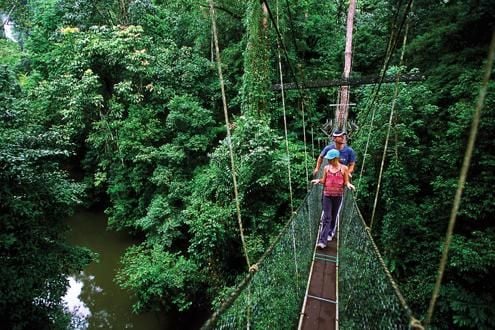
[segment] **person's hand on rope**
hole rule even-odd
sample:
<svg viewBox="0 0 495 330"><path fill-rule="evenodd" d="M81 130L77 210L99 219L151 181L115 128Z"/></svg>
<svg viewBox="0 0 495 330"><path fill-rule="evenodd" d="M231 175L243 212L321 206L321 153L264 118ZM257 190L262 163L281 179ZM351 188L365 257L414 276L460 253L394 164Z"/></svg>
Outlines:
<svg viewBox="0 0 495 330"><path fill-rule="evenodd" d="M310 183L317 184L321 183L320 179L314 179L310 181L312 182Z"/></svg>
<svg viewBox="0 0 495 330"><path fill-rule="evenodd" d="M353 190L355 190L355 186L353 184L349 183L346 184L348 185L346 185L348 189Z"/></svg>

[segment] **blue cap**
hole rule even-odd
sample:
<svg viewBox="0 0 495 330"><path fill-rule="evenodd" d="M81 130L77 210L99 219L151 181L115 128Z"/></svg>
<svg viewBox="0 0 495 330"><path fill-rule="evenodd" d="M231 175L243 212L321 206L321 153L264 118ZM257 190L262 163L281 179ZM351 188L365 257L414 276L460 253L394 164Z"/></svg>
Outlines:
<svg viewBox="0 0 495 330"><path fill-rule="evenodd" d="M346 135L346 132L342 130L338 129L336 129L332 134L333 137L337 137L339 136Z"/></svg>
<svg viewBox="0 0 495 330"><path fill-rule="evenodd" d="M338 158L340 155L339 151L336 149L332 149L328 151L324 158L330 160L336 158Z"/></svg>

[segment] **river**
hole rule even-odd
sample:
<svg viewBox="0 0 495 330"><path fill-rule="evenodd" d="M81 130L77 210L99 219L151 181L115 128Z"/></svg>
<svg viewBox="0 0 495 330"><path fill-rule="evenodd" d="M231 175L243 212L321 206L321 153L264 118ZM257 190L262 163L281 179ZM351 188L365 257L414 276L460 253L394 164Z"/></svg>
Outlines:
<svg viewBox="0 0 495 330"><path fill-rule="evenodd" d="M84 211L76 214L67 221L71 229L68 235L69 241L73 244L87 247L99 254L99 262L93 262L81 272L69 277L70 287L64 299L68 308L73 313L72 322L72 329L135 329L139 330L172 329L171 320L163 314L148 313L137 315L131 312L132 301L128 292L121 289L113 282L121 255L132 242L131 238L125 234L106 230L107 218L102 212L92 212Z"/></svg>

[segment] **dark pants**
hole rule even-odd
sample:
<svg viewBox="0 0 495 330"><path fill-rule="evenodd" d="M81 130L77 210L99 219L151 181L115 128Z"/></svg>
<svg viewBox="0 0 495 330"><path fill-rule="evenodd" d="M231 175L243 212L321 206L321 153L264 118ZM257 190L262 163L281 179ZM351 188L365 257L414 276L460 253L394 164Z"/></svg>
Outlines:
<svg viewBox="0 0 495 330"><path fill-rule="evenodd" d="M342 200L342 196L323 196L322 201L323 215L322 222L322 226L318 242L324 244L326 247L327 241L327 237L334 231L337 217L338 213Z"/></svg>

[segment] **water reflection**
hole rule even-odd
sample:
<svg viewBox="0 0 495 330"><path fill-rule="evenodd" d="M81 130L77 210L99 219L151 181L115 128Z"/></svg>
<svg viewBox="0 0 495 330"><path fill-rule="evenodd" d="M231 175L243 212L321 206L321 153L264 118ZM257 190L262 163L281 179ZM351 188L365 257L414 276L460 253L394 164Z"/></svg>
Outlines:
<svg viewBox="0 0 495 330"><path fill-rule="evenodd" d="M17 42L17 38L14 27L15 25L13 21L6 15L2 13L0 15L1 22L0 22L3 26L4 32L5 34L5 38L9 39L15 42Z"/></svg>
<svg viewBox="0 0 495 330"><path fill-rule="evenodd" d="M69 224L72 229L68 238L71 243L81 246L85 246L99 254L98 262L94 262L87 266L81 273L69 276L70 287L64 299L67 307L73 314L71 325L72 329L82 330L89 329L143 329L150 330L171 328L163 315L151 313L137 315L131 312L133 301L129 292L123 290L114 283L113 279L119 266L119 260L123 252L132 242L128 235L106 230L107 220L103 213L81 212L69 219Z"/></svg>
<svg viewBox="0 0 495 330"><path fill-rule="evenodd" d="M66 295L62 298L68 310L72 314L71 325L71 329L87 329L89 324L88 320L91 316L91 312L87 305L81 300L80 296L84 285L83 281L78 281L75 277L71 276L69 278L69 288ZM85 274L82 271L81 274Z"/></svg>

